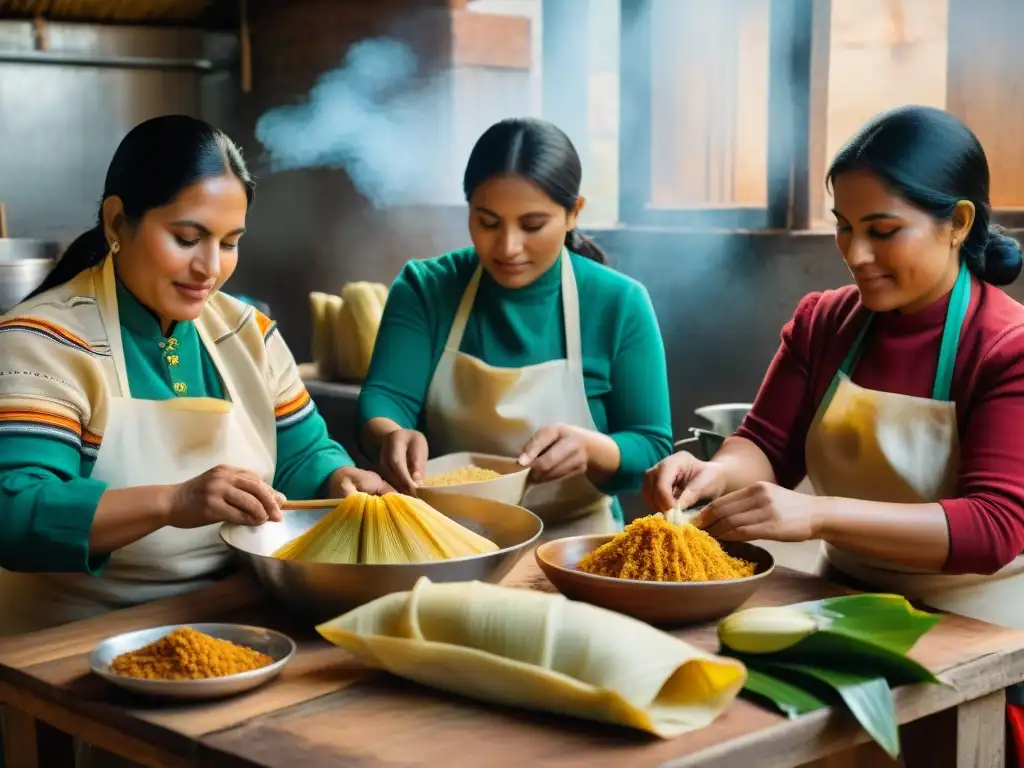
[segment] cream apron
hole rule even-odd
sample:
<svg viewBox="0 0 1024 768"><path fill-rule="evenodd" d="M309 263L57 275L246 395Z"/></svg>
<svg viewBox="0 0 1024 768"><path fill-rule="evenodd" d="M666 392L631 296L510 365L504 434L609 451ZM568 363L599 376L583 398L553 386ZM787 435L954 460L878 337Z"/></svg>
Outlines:
<svg viewBox="0 0 1024 768"><path fill-rule="evenodd" d="M470 451L517 457L539 428L559 423L597 431L584 389L578 292L569 254L564 248L560 257L562 303L566 338L566 358L520 368L497 368L459 350L482 276L482 268L478 266L462 297L442 355L434 373L426 398L426 433L432 454L439 456L455 452ZM562 480L529 485L522 503L545 521L544 539L584 534L617 532L619 527L613 515L611 498L599 491L583 473Z"/></svg>
<svg viewBox="0 0 1024 768"><path fill-rule="evenodd" d="M277 464L249 413L263 413L273 423L273 405L261 377L257 382L234 382L229 367L223 365L217 348L198 320L195 326L222 379L229 402L207 398L179 398L160 401L138 400L131 397L121 338L112 259L108 258L102 273L98 302L117 374L116 389L112 387L106 428L91 477L106 482L111 489L182 483L222 463L250 470L270 484ZM229 567L229 553L219 538L217 524L189 530L165 527L113 553L103 575L18 573L0 572L0 635L14 635L43 629L110 611L196 590L208 584Z"/></svg>
<svg viewBox="0 0 1024 768"><path fill-rule="evenodd" d="M865 324L820 406L806 440L806 469L815 494L894 503L929 503L953 496L960 457L956 406L949 398L960 333L970 300L971 278L966 266L962 266L950 298L941 344L939 360L931 399L868 390L853 383L849 378L862 350L871 319ZM928 573L824 544L826 560L842 572L879 590L903 594L935 608L1018 629L1024 629L1024 557L1019 557L994 575L952 575Z"/></svg>

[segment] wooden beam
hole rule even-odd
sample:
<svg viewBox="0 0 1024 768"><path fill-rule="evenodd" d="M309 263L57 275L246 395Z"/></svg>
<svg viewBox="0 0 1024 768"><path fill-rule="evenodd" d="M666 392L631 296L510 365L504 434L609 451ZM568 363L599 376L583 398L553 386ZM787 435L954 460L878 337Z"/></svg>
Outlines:
<svg viewBox="0 0 1024 768"><path fill-rule="evenodd" d="M651 51L651 20L652 0L620 0L620 92L619 161L619 219L625 225L642 223L650 201L652 144L651 118L653 65Z"/></svg>
<svg viewBox="0 0 1024 768"><path fill-rule="evenodd" d="M812 40L814 0L770 0L769 100L768 143L768 226L773 229L806 228L809 222L810 127Z"/></svg>
<svg viewBox="0 0 1024 768"><path fill-rule="evenodd" d="M589 143L589 83L590 75L587 44L585 37L589 22L590 0L544 0L542 7L542 113L544 117L559 126L573 141L581 157L585 175L588 165L587 151Z"/></svg>
<svg viewBox="0 0 1024 768"><path fill-rule="evenodd" d="M800 201L796 201L793 220L793 229L812 229L816 221L824 219L826 211L824 193L824 177L831 158L827 156L828 148L828 98L831 38L831 12L832 0L812 0L812 14L809 110L809 137L808 141L809 169L806 206Z"/></svg>

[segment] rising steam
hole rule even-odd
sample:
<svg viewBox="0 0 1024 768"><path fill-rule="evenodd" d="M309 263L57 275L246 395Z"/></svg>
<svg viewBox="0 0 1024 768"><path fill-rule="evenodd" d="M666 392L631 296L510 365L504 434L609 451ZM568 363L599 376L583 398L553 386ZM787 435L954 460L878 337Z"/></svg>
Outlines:
<svg viewBox="0 0 1024 768"><path fill-rule="evenodd" d="M361 41L350 46L342 66L321 76L303 104L276 107L263 114L256 123L256 137L268 151L271 170L280 171L319 167L344 169L360 192L376 207L438 201L438 181L450 177L453 171L440 140L444 110L449 96L443 76L420 77L417 58L409 46L388 37Z"/></svg>

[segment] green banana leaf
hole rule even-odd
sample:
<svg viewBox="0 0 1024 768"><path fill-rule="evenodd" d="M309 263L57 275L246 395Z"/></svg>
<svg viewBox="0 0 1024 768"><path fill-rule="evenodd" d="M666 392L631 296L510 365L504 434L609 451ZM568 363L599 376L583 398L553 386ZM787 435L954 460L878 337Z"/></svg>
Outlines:
<svg viewBox="0 0 1024 768"><path fill-rule="evenodd" d="M776 709L784 715L791 719L827 706L827 702L807 691L770 674L762 669L754 668L748 665L747 669L748 677L741 694L763 706Z"/></svg>
<svg viewBox="0 0 1024 768"><path fill-rule="evenodd" d="M808 691L815 691L832 700L837 695L849 711L872 738L895 760L900 754L899 731L891 691L884 678L792 663L773 662L760 665L759 670Z"/></svg>
<svg viewBox="0 0 1024 768"><path fill-rule="evenodd" d="M890 594L855 594L797 604L790 607L825 617L828 621L827 633L864 641L900 654L906 654L921 637L938 623L941 617L916 609L902 596Z"/></svg>
<svg viewBox="0 0 1024 768"><path fill-rule="evenodd" d="M748 680L743 693L745 697L773 707L787 717L795 717L830 704L843 704L878 744L895 759L900 751L898 724L896 720L891 688L899 685L924 682L940 683L933 673L905 655L921 637L938 623L940 617L915 609L903 596L883 594L858 594L802 603L790 606L827 619L820 630L782 651L762 654L738 653L723 645L720 653L740 659L748 667Z"/></svg>
<svg viewBox="0 0 1024 768"><path fill-rule="evenodd" d="M915 609L901 596L892 595L858 594L798 604L790 606L828 619L823 628L784 650L758 655L777 660L826 668L863 676L881 676L892 686L922 682L941 683L932 672L905 654L921 636L935 626L940 617ZM752 653L736 654L723 647L723 652L740 657L747 663L755 657Z"/></svg>
<svg viewBox="0 0 1024 768"><path fill-rule="evenodd" d="M874 644L842 635L816 634L785 650L772 654L767 658L794 663L805 663L858 675L884 678L892 686L919 683L943 684L932 672L911 658Z"/></svg>

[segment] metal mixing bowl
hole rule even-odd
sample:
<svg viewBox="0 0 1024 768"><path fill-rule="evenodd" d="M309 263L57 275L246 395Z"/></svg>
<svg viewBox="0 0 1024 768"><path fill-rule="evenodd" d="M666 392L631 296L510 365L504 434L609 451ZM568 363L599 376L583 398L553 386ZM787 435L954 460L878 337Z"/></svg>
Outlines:
<svg viewBox="0 0 1024 768"><path fill-rule="evenodd" d="M59 243L48 241L17 238L0 238L0 314L7 312L21 301L38 286L54 267L61 249Z"/></svg>
<svg viewBox="0 0 1024 768"><path fill-rule="evenodd" d="M286 512L283 522L252 527L223 524L220 535L229 549L249 567L268 591L284 605L305 619L320 623L387 594L410 590L422 575L434 582L478 581L496 583L505 576L542 532L543 524L539 518L524 508L490 500L454 494L440 494L430 502L436 509L455 521L492 541L501 548L496 552L445 561L394 565L329 564L278 560L271 555L282 545L305 532L328 513L328 509Z"/></svg>

